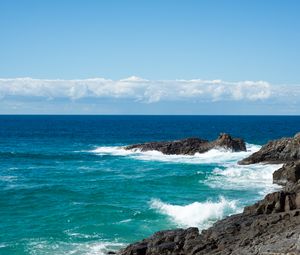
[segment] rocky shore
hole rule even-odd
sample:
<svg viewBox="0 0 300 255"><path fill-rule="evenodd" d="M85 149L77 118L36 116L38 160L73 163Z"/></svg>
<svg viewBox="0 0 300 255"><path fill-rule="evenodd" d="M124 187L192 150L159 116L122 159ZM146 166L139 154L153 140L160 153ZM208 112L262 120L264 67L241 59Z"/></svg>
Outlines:
<svg viewBox="0 0 300 255"><path fill-rule="evenodd" d="M180 229L160 231L150 237L136 243L132 244L116 253L120 255L193 255L212 254L219 255L232 254L236 255L257 254L271 255L280 254L300 254L300 152L300 135L298 134L292 138L284 138L270 142L255 153L240 162L242 164L248 164L266 162L272 162L285 163L281 168L274 172L273 177L273 182L283 186L282 190L268 194L265 198L251 206L245 207L243 213L230 216L217 222L210 228L201 232L196 228ZM220 139L233 140L228 134L223 137L221 135L217 140L211 143L217 144ZM141 145L135 148L152 148L150 144ZM195 150L182 150L188 154ZM157 148L163 148L165 146L156 144ZM198 144L208 143L200 140ZM239 147L242 143L238 140ZM116 254L112 252L108 254Z"/></svg>

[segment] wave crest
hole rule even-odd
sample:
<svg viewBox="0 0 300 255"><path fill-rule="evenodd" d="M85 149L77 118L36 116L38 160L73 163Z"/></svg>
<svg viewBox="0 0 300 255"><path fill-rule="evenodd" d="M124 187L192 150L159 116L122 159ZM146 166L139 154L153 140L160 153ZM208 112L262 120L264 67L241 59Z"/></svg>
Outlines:
<svg viewBox="0 0 300 255"><path fill-rule="evenodd" d="M210 226L216 221L223 218L223 216L235 213L239 211L239 209L235 200L228 200L221 196L218 201L214 202L210 201L202 202L195 202L184 206L176 205L165 203L158 199L152 199L150 202L150 207L160 213L169 216L172 221L176 224L183 227L199 227L201 230Z"/></svg>

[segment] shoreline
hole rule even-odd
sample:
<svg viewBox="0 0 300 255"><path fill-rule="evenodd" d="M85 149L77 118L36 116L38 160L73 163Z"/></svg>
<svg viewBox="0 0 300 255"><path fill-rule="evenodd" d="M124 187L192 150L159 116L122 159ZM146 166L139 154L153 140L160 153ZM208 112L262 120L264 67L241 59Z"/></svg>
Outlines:
<svg viewBox="0 0 300 255"><path fill-rule="evenodd" d="M262 254L266 255L277 254L300 254L300 165L298 156L300 145L300 136L298 132L293 138L284 138L270 142L264 146L257 152L242 160L248 164L249 158L257 163L264 163L268 164L270 159L278 163L286 163L273 173L273 182L282 186L282 189L268 194L261 200L252 205L245 207L242 213L232 215L218 221L211 227L205 230L199 232L198 228L193 228L158 231L148 238L132 244L121 250L116 252L108 252L108 254L131 255L141 255L172 254L176 255L209 254L234 254L238 255L243 254ZM284 144L287 153L282 156L282 144ZM265 151L268 151L267 157L265 158ZM290 142L294 145L291 150ZM293 161L288 158L292 155Z"/></svg>

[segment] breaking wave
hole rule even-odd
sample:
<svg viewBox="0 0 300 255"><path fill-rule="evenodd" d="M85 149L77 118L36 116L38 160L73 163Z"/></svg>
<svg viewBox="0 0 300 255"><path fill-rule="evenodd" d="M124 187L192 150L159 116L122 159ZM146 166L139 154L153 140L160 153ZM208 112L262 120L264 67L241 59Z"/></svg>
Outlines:
<svg viewBox="0 0 300 255"><path fill-rule="evenodd" d="M215 168L211 174L203 181L204 183L212 188L227 189L235 190L256 189L260 190L259 194L264 195L280 186L273 184L272 179L272 175L274 171L278 169L282 165L274 164L260 164L246 165L230 164L226 164L221 168Z"/></svg>
<svg viewBox="0 0 300 255"><path fill-rule="evenodd" d="M272 183L272 173L281 166L277 165L265 164L238 165L238 161L246 157L259 150L262 146L251 144L247 144L247 151L243 152L234 152L223 149L213 149L205 153L192 155L166 155L157 151L149 151L143 152L137 149L133 150L125 150L124 147L99 147L91 152L100 155L106 155L130 157L137 160L167 162L172 163L201 164L208 165L212 164L214 170L204 171L205 179L201 178L199 182L203 183L213 189L220 190L234 190L238 191L245 190L250 190L261 196L262 196L278 187ZM237 213L242 210L242 201L233 200L229 200L221 196L217 201L196 202L185 205L174 205L166 203L158 199L152 199L150 202L150 208L167 217L178 226L183 227L196 227L203 229L210 227L213 223L227 215Z"/></svg>
<svg viewBox="0 0 300 255"><path fill-rule="evenodd" d="M253 144L246 144L247 151L243 152L233 152L229 150L221 149L213 149L205 153L197 153L194 155L166 155L158 151L149 151L143 152L138 149L130 150L126 150L122 147L113 146L109 147L98 147L90 152L101 155L123 156L132 158L137 160L175 163L196 164L212 164L216 166L213 171L206 175L205 179L199 181L209 186L208 187L229 190L239 190L256 189L261 196L262 196L278 188L278 186L272 183L272 173L282 165L276 164L263 164L241 165L236 164L238 161L246 157L259 150L261 146Z"/></svg>
<svg viewBox="0 0 300 255"><path fill-rule="evenodd" d="M176 205L165 203L158 199L154 199L150 201L150 207L160 213L168 216L173 222L179 226L186 227L199 227L201 230L210 226L216 221L223 218L226 215L232 214L240 211L235 200L230 201L221 196L218 201L214 202L210 201L202 202L195 202L184 206Z"/></svg>

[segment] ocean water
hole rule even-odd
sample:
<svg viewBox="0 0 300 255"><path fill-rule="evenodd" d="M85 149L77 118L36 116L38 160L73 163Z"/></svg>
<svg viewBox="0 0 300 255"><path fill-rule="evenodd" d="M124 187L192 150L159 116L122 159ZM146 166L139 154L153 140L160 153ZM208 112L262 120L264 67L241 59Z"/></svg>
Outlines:
<svg viewBox="0 0 300 255"><path fill-rule="evenodd" d="M292 135L300 131L300 117L266 116L101 116L0 116L0 254L79 254L104 254L108 250L118 249L131 242L144 238L158 230L192 226L207 228L217 220L231 214L240 212L243 207L261 198L267 193L278 188L272 184L272 173L279 165L264 165L238 166L237 161L257 150L269 140ZM201 155L189 156L167 156L157 152L124 151L121 146L141 142L160 140L169 140L195 136L214 140L220 132L228 132L234 136L244 138L247 143L247 152L234 153L223 150L213 150Z"/></svg>

